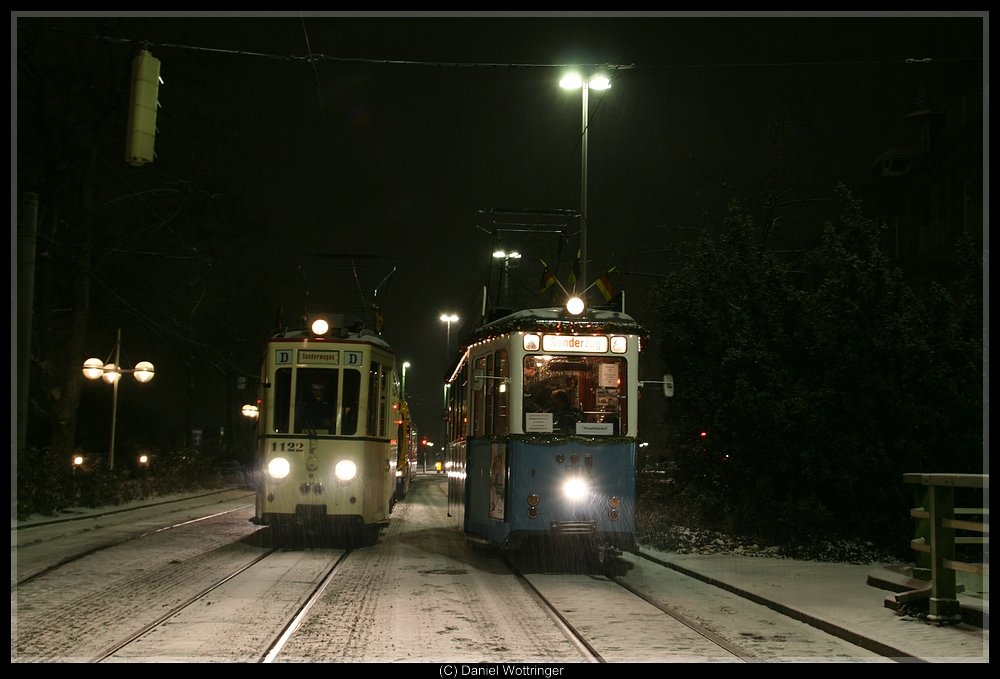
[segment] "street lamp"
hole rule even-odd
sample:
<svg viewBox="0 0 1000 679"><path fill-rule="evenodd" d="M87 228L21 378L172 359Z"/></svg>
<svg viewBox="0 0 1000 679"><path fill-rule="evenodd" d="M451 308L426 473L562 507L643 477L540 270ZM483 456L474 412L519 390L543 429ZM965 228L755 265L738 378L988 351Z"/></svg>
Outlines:
<svg viewBox="0 0 1000 679"><path fill-rule="evenodd" d="M457 314L451 314L445 313L440 315L439 319L447 324L446 349L446 361L450 360L450 330L452 322L456 322L460 319ZM443 417L442 421L443 429L443 440L447 441L448 423L448 390L449 384L445 382L443 390ZM442 445L442 451L445 449Z"/></svg>
<svg viewBox="0 0 1000 679"><path fill-rule="evenodd" d="M585 288L587 279L587 215L588 171L588 139L589 117L589 89L604 90L611 88L610 80L605 75L593 75L585 79L578 73L572 73L563 77L558 84L565 89L581 89L582 95L582 130L581 153L581 210L580 263L580 280Z"/></svg>
<svg viewBox="0 0 1000 679"><path fill-rule="evenodd" d="M458 315L454 314L440 314L439 320L447 324L446 349L446 355L450 360L450 332L451 324L458 321L459 319Z"/></svg>
<svg viewBox="0 0 1000 679"><path fill-rule="evenodd" d="M503 269L502 273L503 279L503 284L502 288L504 293L504 301L509 303L509 271L511 259L517 260L521 258L521 254L516 251L512 251L508 252L503 250L498 250L493 253L494 258L503 260Z"/></svg>
<svg viewBox="0 0 1000 679"><path fill-rule="evenodd" d="M155 372L153 364L147 361L138 362L134 369L125 369L120 366L121 340L121 329L118 328L116 343L113 349L113 360L106 363L96 358L88 358L83 365L83 375L88 379L95 380L100 378L106 382L113 385L113 402L109 454L109 469L113 470L114 462L118 393L118 386L120 378L123 373L130 373L139 383L147 383L153 379Z"/></svg>
<svg viewBox="0 0 1000 679"><path fill-rule="evenodd" d="M409 368L411 364L405 360L402 364L402 370L401 391L402 397L404 401L406 398L406 392L405 388L406 384L406 374L407 368Z"/></svg>

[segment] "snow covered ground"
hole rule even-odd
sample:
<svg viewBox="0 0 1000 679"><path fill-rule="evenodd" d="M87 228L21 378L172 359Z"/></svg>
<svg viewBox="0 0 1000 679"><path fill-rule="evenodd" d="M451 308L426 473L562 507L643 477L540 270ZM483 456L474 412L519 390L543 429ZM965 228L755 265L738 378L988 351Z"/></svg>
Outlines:
<svg viewBox="0 0 1000 679"><path fill-rule="evenodd" d="M455 662L578 663L585 658L496 556L469 548L447 514L442 476L419 478L376 545L355 551L336 573L336 578L272 659L276 662ZM136 513L98 515L82 524L52 524L27 531L12 531L11 659L16 662L89 660L120 639L123 633L193 593L216 572L256 557L262 550L252 537L262 529L250 523L253 496L246 490L206 496L212 511L160 504ZM865 632L919 658L935 661L988 662L988 631L934 627L883 608L883 591L867 586L864 576L873 566L739 556L653 552L659 558L844 627ZM286 614L309 589L309 582L338 556L335 549L289 550L249 580L236 580L112 659L127 662L253 662L261 649L281 636ZM625 579L632 587L653 593L679 612L736 641L752 658L766 662L888 662L886 658L730 592L630 556ZM663 624L637 609L624 610L593 575L568 572L528 574L537 587L558 604L575 627L586 630L611 662L695 662L735 660L664 627L651 638L651 626ZM14 580L60 564L68 551L78 552L120 541L17 588ZM125 545L124 541L138 534L148 537Z"/></svg>

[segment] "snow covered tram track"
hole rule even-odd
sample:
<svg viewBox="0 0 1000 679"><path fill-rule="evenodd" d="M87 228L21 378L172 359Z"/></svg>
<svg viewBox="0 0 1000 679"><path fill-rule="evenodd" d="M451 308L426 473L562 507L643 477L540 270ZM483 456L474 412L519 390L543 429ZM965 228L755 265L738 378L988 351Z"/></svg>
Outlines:
<svg viewBox="0 0 1000 679"><path fill-rule="evenodd" d="M760 662L787 662L791 660L813 662L924 662L912 656L834 624L829 614L826 619L820 619L779 601L782 589L798 592L793 574L773 585L754 591L732 584L742 578L748 583L753 582L740 566L733 567L728 578L715 577L641 551L624 554L620 559L620 571L613 576L622 586L638 593L659 608L675 611L722 638L739 640L739 645ZM780 584L792 585L784 588Z"/></svg>
<svg viewBox="0 0 1000 679"><path fill-rule="evenodd" d="M175 616L185 609L201 601L210 593L241 574L249 570L272 554L277 550L273 548L256 557L252 561L208 586L186 600L178 604L155 620L143 626L121 641L103 650L95 657L89 661L93 663L101 662L113 656L133 642L147 634Z"/></svg>
<svg viewBox="0 0 1000 679"><path fill-rule="evenodd" d="M248 494L243 491L218 491L84 515L67 517L12 527L12 560L17 562L16 574L12 572L11 592L24 585L67 565L94 554L135 540L217 518L252 507L244 502ZM47 557L43 554L49 544L59 542L58 558Z"/></svg>
<svg viewBox="0 0 1000 679"><path fill-rule="evenodd" d="M664 613L715 644L724 649L740 660L747 662L762 662L759 658L706 626L672 608L655 598L647 595L643 592L616 578L612 578L612 581L641 599L660 610Z"/></svg>
<svg viewBox="0 0 1000 679"><path fill-rule="evenodd" d="M335 550L286 550L275 547L268 550L236 570L223 576L157 618L101 652L90 662L143 662L153 658L157 662L271 662L309 613L313 605L324 593L351 552Z"/></svg>
<svg viewBox="0 0 1000 679"><path fill-rule="evenodd" d="M508 565L566 636L589 662L686 662L696 660L700 662L758 662L751 653L696 621L629 587L615 578L584 572L545 572L526 574L509 560Z"/></svg>
<svg viewBox="0 0 1000 679"><path fill-rule="evenodd" d="M533 597L567 639L575 646L587 662L598 663L607 662L600 654L587 640L585 636L572 625L569 621L559 610L532 582L510 559L504 561L517 579Z"/></svg>

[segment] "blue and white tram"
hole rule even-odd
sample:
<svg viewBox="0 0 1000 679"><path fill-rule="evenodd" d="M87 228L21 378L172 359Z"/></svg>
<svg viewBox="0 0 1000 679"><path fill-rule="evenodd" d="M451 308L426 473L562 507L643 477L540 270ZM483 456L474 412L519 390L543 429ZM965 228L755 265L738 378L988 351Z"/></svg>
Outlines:
<svg viewBox="0 0 1000 679"><path fill-rule="evenodd" d="M254 523L269 525L277 536L301 532L353 543L374 542L389 519L396 493L396 414L400 398L393 350L382 338L359 323L346 328L342 317L312 317L308 328L281 331L266 342L262 368L256 459L258 475Z"/></svg>
<svg viewBox="0 0 1000 679"><path fill-rule="evenodd" d="M636 497L638 362L644 330L633 318L621 312L587 309L575 314L559 307L522 310L478 327L462 350L447 383L449 516L456 517L468 539L513 551L536 538L548 543L577 542L601 560L635 547Z"/></svg>

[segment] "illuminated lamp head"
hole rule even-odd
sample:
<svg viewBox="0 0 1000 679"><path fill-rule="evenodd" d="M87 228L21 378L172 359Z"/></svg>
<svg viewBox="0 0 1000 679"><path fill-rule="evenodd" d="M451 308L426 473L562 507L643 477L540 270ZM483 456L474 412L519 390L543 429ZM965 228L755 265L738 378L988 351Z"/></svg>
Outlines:
<svg viewBox="0 0 1000 679"><path fill-rule="evenodd" d="M288 476L291 470L291 466L288 460L284 458L279 457L273 459L268 462L267 469L270 476L274 479L282 479Z"/></svg>
<svg viewBox="0 0 1000 679"><path fill-rule="evenodd" d="M563 487L563 491L564 495L567 499L576 501L584 499L587 495L589 490L586 481L580 477L571 477L564 482Z"/></svg>
<svg viewBox="0 0 1000 679"><path fill-rule="evenodd" d="M341 481L346 482L354 479L358 471L357 466L353 461L344 459L338 462L335 466L334 472L336 477Z"/></svg>
<svg viewBox="0 0 1000 679"><path fill-rule="evenodd" d="M568 313L574 316L580 315L585 310L585 304L581 298L574 296L566 302L566 309Z"/></svg>
<svg viewBox="0 0 1000 679"><path fill-rule="evenodd" d="M330 330L330 326L327 320L323 318L315 318L310 325L310 330L313 335L317 337L322 337L328 334Z"/></svg>

